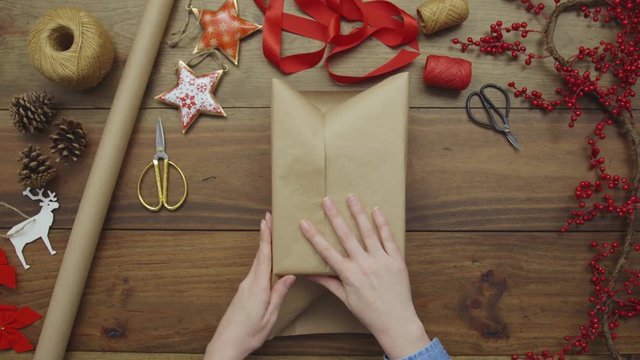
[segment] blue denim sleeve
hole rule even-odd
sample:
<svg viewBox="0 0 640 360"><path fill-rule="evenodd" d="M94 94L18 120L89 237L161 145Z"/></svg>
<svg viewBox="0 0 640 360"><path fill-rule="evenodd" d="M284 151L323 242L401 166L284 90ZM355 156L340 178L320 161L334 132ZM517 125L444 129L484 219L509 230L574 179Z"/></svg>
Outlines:
<svg viewBox="0 0 640 360"><path fill-rule="evenodd" d="M422 349L415 353L399 360L449 360L450 358L448 354L442 345L439 339L435 338L426 346ZM385 356L384 359L389 360L387 356Z"/></svg>

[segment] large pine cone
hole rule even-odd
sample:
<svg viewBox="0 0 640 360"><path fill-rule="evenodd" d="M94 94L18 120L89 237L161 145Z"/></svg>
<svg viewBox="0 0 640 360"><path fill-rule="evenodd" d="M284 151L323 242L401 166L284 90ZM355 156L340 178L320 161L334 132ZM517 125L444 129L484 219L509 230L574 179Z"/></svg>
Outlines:
<svg viewBox="0 0 640 360"><path fill-rule="evenodd" d="M87 143L86 134L81 123L63 118L62 121L56 122L57 130L50 138L53 143L50 148L52 154L57 154L57 163L58 161L70 159L77 162L78 157L82 155L84 149Z"/></svg>
<svg viewBox="0 0 640 360"><path fill-rule="evenodd" d="M30 187L35 188L43 188L49 181L55 177L56 173L55 169L52 165L50 158L42 154L39 147L30 145L22 151L19 160L22 165L19 175L20 181L24 188Z"/></svg>
<svg viewBox="0 0 640 360"><path fill-rule="evenodd" d="M50 124L55 111L50 107L54 98L45 92L30 92L22 95L14 96L11 102L10 111L16 128L23 133L31 133L45 129Z"/></svg>

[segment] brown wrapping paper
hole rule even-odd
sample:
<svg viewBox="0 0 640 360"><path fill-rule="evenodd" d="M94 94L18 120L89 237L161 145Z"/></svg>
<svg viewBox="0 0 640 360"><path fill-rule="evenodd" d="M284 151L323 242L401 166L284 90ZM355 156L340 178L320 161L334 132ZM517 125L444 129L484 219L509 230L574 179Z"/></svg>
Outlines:
<svg viewBox="0 0 640 360"><path fill-rule="evenodd" d="M366 207L380 206L387 216L392 230L401 248L404 248L405 206L406 133L408 106L408 75L404 73L391 77L362 93L300 93L281 81L274 78L272 86L272 204L274 219L273 268L275 274L332 274L331 270L299 232L298 223L303 218L311 221L324 233L330 243L342 251L341 246L320 206L322 197L329 196L335 200L345 218L353 222L343 201L349 193L357 193Z"/></svg>
<svg viewBox="0 0 640 360"><path fill-rule="evenodd" d="M83 194L46 315L43 327L33 360L60 360L64 358L66 348L103 224L137 115L174 0L150 0L146 2L142 17L112 104Z"/></svg>
<svg viewBox="0 0 640 360"><path fill-rule="evenodd" d="M349 193L357 193L369 211L374 206L379 206L384 210L400 248L404 251L405 219L405 183L408 105L408 74L402 73L387 79L364 92L300 93L276 78L272 84L272 206L274 217L273 271L275 275L296 274L333 274L332 270L315 251L299 231L298 223L303 218L311 221L320 229L335 248L343 250L320 206L322 197L328 196L334 199L340 210L353 229L357 228L344 202ZM288 294L272 336L326 333L367 332L338 300L317 285L300 278Z"/></svg>

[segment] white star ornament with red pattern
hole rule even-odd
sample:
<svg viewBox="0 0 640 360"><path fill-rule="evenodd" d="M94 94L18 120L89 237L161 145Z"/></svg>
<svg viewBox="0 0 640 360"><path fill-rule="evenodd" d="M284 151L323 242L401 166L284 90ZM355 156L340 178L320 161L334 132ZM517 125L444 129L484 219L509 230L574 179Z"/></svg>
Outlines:
<svg viewBox="0 0 640 360"><path fill-rule="evenodd" d="M219 116L226 116L225 112L217 101L213 93L223 73L223 69L199 76L190 68L184 62L180 61L179 64L177 85L154 98L164 103L176 106L180 108L180 117L183 134L184 134L201 113Z"/></svg>

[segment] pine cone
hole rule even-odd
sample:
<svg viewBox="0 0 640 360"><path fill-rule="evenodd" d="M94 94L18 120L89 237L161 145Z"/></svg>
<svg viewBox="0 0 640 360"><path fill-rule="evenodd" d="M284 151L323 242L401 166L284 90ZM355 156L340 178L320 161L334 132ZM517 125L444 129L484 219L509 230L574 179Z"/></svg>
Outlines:
<svg viewBox="0 0 640 360"><path fill-rule="evenodd" d="M55 99L45 92L38 93L36 92L32 92L17 96L11 100L10 111L16 128L23 133L32 133L37 131L41 131L50 124L55 111L49 107Z"/></svg>
<svg viewBox="0 0 640 360"><path fill-rule="evenodd" d="M30 145L20 153L21 155L18 161L21 162L22 166L19 175L20 182L22 183L23 187L41 188L54 178L56 173L55 169L52 165L49 157L42 154L39 147Z"/></svg>
<svg viewBox="0 0 640 360"><path fill-rule="evenodd" d="M56 122L55 124L58 128L56 132L52 135L50 137L53 143L50 148L52 154L57 154L57 162L68 159L76 161L82 154L87 142L86 138L86 134L81 123L63 118L62 121Z"/></svg>

